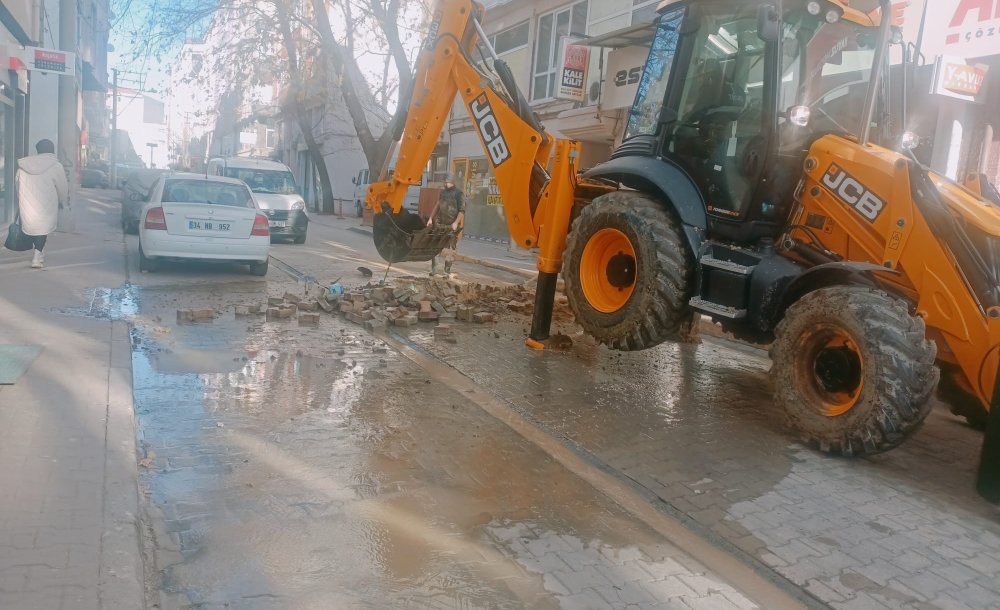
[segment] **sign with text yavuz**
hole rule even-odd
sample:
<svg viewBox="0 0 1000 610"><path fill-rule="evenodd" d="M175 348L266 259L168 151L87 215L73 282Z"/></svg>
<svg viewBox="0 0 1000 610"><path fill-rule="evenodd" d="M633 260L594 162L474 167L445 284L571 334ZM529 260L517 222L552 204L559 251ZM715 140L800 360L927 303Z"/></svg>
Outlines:
<svg viewBox="0 0 1000 610"><path fill-rule="evenodd" d="M935 67L935 75L932 93L948 97L969 101L981 101L980 96L984 89L988 72L988 66L980 64L970 64L964 58L944 55L938 58Z"/></svg>

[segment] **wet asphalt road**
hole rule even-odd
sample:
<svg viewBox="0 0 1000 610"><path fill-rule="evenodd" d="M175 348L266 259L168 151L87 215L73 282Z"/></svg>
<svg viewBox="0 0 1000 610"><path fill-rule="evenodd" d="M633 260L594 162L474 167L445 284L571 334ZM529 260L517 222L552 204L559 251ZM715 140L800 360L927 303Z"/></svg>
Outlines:
<svg viewBox="0 0 1000 610"><path fill-rule="evenodd" d="M164 608L680 608L785 607L711 555L719 551L765 574L763 580L809 605L842 608L990 608L1000 596L1000 533L996 511L970 493L979 436L939 408L907 446L868 460L832 460L798 446L770 405L769 360L759 351L709 339L700 345L666 346L638 354L613 354L579 337L571 352L532 353L520 345L529 320L512 314L492 328L462 327L458 346L436 342L426 325L384 341L341 319L324 316L318 328L234 318L232 308L340 277L349 286L362 284L356 265L379 268L367 238L334 224L314 230L305 246L276 245L268 278L253 278L237 267L175 266L153 275L136 272L134 238L127 239L133 285L106 293L133 321L133 364L146 541L148 604ZM647 506L682 523L696 538L672 535L623 499L555 457L557 452L497 418L482 396L508 407L543 436L643 494ZM211 323L176 324L178 307L213 307L223 313ZM473 281L522 281L520 277L458 264L459 276ZM460 381L436 374L406 350L451 368ZM388 277L422 272L427 265L403 265ZM577 332L569 321L559 322L565 333Z"/></svg>

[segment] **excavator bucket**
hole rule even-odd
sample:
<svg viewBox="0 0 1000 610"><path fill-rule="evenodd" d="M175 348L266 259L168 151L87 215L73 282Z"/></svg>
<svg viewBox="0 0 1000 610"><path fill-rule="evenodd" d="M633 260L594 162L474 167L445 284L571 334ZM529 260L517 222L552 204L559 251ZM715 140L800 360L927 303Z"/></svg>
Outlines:
<svg viewBox="0 0 1000 610"><path fill-rule="evenodd" d="M385 261L392 263L411 261L430 261L444 249L452 244L455 234L449 228L427 227L425 222L417 215L403 210L398 214L386 212L375 215L373 221L373 235L376 249Z"/></svg>

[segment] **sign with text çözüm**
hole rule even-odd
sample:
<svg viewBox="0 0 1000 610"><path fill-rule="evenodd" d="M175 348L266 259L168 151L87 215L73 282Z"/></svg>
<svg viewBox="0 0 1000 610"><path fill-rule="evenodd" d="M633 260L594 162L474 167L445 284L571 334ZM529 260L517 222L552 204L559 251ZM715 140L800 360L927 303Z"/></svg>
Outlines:
<svg viewBox="0 0 1000 610"><path fill-rule="evenodd" d="M557 74L558 81L555 92L555 98L582 102L586 100L587 75L590 61L590 48L584 45L577 44L578 39L562 38L563 44Z"/></svg>
<svg viewBox="0 0 1000 610"><path fill-rule="evenodd" d="M981 95L984 90L989 67L983 64L973 64L960 57L941 55L935 65L935 72L932 93L938 95L974 102L983 102Z"/></svg>
<svg viewBox="0 0 1000 610"><path fill-rule="evenodd" d="M1000 55L1000 0L934 0L928 3L920 52L931 62L938 55L949 55L970 58L977 58Z"/></svg>
<svg viewBox="0 0 1000 610"><path fill-rule="evenodd" d="M70 76L76 76L76 53L33 47L21 47L17 45L8 45L8 53L10 60L9 70L26 70Z"/></svg>

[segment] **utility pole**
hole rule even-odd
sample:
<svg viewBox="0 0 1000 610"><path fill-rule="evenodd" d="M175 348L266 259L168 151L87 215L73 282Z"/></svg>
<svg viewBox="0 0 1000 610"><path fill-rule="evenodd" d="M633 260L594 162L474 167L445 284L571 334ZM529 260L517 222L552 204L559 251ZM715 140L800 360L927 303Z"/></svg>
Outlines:
<svg viewBox="0 0 1000 610"><path fill-rule="evenodd" d="M113 74L113 98L112 103L110 155L111 159L110 175L112 188L116 188L118 184L117 175L117 151L118 141L117 129L118 107L118 71L116 68L112 70Z"/></svg>
<svg viewBox="0 0 1000 610"><path fill-rule="evenodd" d="M65 166L71 189L75 190L78 180L81 139L78 121L78 103L80 94L78 88L81 77L75 78L59 78L58 89L58 114L55 118L58 126L58 158ZM77 30L78 26L77 0L60 0L59 39L59 49L77 54L78 50Z"/></svg>

